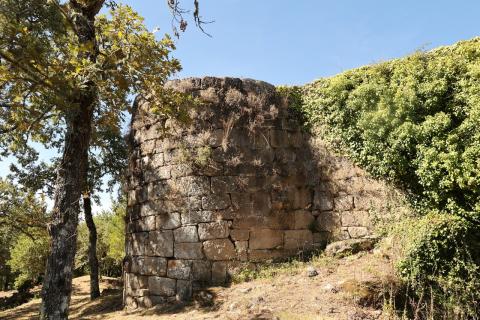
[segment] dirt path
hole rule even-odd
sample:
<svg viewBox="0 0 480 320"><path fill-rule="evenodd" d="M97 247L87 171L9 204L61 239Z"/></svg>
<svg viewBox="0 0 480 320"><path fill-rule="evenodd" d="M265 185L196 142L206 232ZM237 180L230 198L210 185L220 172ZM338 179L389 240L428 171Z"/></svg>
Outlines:
<svg viewBox="0 0 480 320"><path fill-rule="evenodd" d="M340 259L331 260L314 265L318 275L313 277L308 276L305 268L294 269L279 275L233 285L227 288L212 288L207 291L213 296L213 306L202 307L198 300L188 305L179 305L134 312L121 311L121 290L111 278L102 280L102 297L90 303L88 293L89 280L87 276L74 279L74 291L72 298L70 319L148 319L172 319L181 320L212 319L229 319L233 320L250 319L274 319L289 320L304 319L308 320L319 319L351 320L362 319L388 319L380 310L376 310L371 307L363 307L359 305L372 304L370 300L375 299L375 292L371 292L371 284L379 285L389 278L392 272L391 264L386 259L367 253ZM39 299L35 299L26 304L0 313L0 319L11 320L16 319L35 319L38 314Z"/></svg>

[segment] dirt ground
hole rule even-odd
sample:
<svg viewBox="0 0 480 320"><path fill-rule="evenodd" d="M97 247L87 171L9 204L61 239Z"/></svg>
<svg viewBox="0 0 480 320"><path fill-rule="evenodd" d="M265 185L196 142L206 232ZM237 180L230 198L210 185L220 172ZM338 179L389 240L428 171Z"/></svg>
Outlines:
<svg viewBox="0 0 480 320"><path fill-rule="evenodd" d="M88 301L89 276L73 279L74 291L72 297L70 319L150 319L175 319L182 320L205 319L227 319L231 320L252 319L308 320L319 319L351 320L368 319L388 319L387 315L382 313L381 307L382 301L371 301L377 299L376 294L371 288L385 285L392 273L391 263L386 259L372 253L364 253L340 259L322 260L311 264L319 274L310 278L307 274L307 267L298 268L278 275L232 285L226 288L218 287L208 289L214 305L203 307L198 298L190 304L159 307L141 311L122 311L121 288L117 280L110 278L104 278L101 283L102 297L94 301ZM34 299L29 302L13 309L0 312L0 319L10 320L17 319L37 319L40 299Z"/></svg>

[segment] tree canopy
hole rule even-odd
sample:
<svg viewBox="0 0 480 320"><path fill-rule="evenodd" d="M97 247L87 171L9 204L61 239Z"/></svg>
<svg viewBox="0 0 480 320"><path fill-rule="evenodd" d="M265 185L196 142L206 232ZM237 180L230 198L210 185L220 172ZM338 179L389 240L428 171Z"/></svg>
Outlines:
<svg viewBox="0 0 480 320"><path fill-rule="evenodd" d="M48 148L58 148L62 146L65 118L73 106L77 94L90 82L94 82L98 91L98 101L93 121L92 146L108 148L112 135L119 134L125 111L130 111L132 94L141 93L153 101L163 93L163 84L170 75L180 69L180 63L168 55L175 48L172 40L167 34L162 40L157 41L154 34L146 29L143 23L143 19L128 6L112 6L109 15L100 15L95 19L96 36L95 41L84 43L78 40L78 31L73 21L77 16L68 6L57 1L24 1L2 0L0 7L0 130L1 134L0 145L4 151L13 153L25 150L27 140L42 143ZM95 47L98 52L98 58L93 61L85 55ZM161 109L166 113L175 113L174 107Z"/></svg>

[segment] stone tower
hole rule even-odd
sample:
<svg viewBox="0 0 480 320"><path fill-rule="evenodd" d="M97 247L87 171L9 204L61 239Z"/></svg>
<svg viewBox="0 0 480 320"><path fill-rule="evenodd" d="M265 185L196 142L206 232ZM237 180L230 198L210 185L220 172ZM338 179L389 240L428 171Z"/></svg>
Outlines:
<svg viewBox="0 0 480 320"><path fill-rule="evenodd" d="M380 213L386 202L386 187L366 177L365 173L343 158L334 155L325 148L318 137L312 137L304 131L298 115L277 92L275 87L264 82L245 79L205 77L168 82L167 87L196 97L204 103L189 110L190 121L181 123L151 115L149 102L138 98L131 127L132 150L129 167L128 184L128 205L125 274L125 304L131 307L147 307L173 299L189 299L193 289L212 284L220 285L228 281L229 273L241 264L294 256L301 252L323 247L330 240L369 236L373 211Z"/></svg>

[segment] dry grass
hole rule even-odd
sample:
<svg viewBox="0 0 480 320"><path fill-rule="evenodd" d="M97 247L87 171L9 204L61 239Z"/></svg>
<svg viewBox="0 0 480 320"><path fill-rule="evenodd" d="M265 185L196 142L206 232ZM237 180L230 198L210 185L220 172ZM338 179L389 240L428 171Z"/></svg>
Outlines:
<svg viewBox="0 0 480 320"><path fill-rule="evenodd" d="M307 320L386 319L387 312L364 305L359 305L359 297L367 291L367 284L380 284L392 274L392 266L388 260L370 252L340 259L321 256L314 257L309 262L293 261L288 263L265 265L262 269L260 276L250 281L233 284L227 288L217 287L208 289L214 297L213 305L205 307L195 302L185 305L181 304L154 308L147 310L128 312L121 310L121 291L111 283L102 282L102 289L107 289L99 300L92 302L88 299L88 277L74 278L74 292L72 299L70 319L165 319L191 320L204 319L228 319L233 320L254 319ZM0 313L0 319L36 319L40 300L36 299L10 311ZM307 277L305 268L310 265L315 267L318 272L317 277ZM361 314L363 318L352 318L352 314Z"/></svg>

